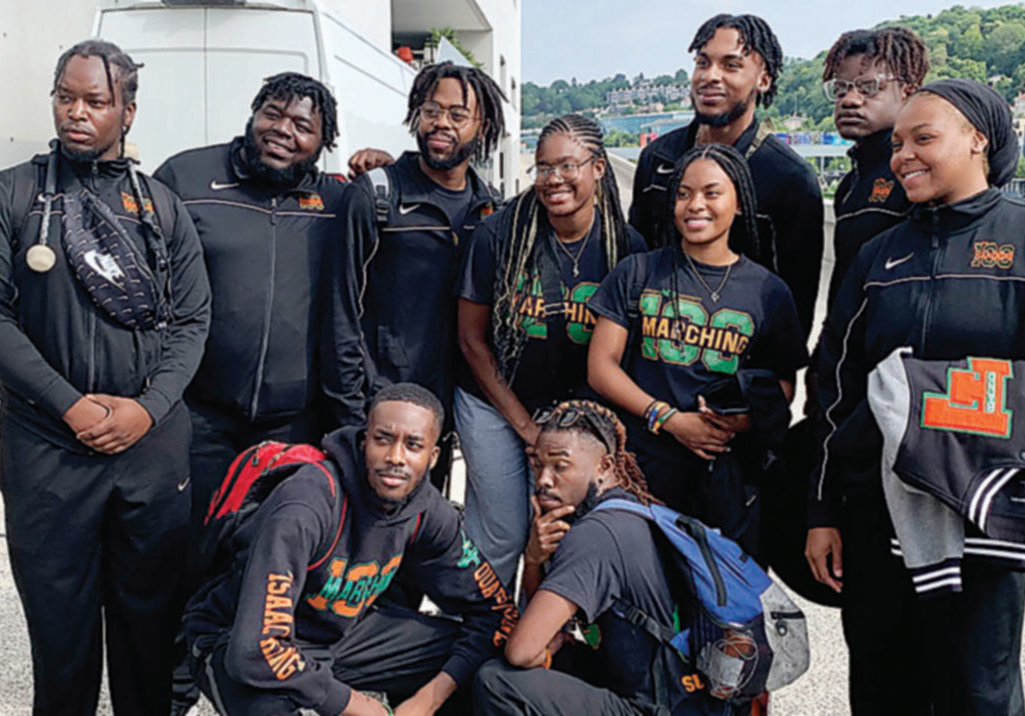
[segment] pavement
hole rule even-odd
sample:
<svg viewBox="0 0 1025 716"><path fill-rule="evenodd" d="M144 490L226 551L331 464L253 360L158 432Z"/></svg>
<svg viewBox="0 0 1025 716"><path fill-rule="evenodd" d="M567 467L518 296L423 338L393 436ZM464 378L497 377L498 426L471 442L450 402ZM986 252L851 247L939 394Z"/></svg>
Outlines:
<svg viewBox="0 0 1025 716"><path fill-rule="evenodd" d="M812 658L809 671L795 683L774 693L770 712L775 716L850 716L846 693L847 673L847 659L838 610L817 606L792 595L807 616ZM7 535L0 533L0 656L0 716L28 716L31 712L32 685L29 646L23 614L12 579L5 541ZM825 312L825 296L832 265L832 205L827 201L826 247L816 313L816 325L820 325ZM633 163L612 155L611 160L617 179L624 208L629 206L632 196ZM457 459L453 483L453 494L460 495L464 484L462 463ZM104 686L98 713L105 716L112 713ZM216 713L204 700L193 716L212 716ZM793 405L800 406L805 402L800 387ZM523 167L532 165L532 156L524 156ZM0 519L3 514L3 506L0 502Z"/></svg>

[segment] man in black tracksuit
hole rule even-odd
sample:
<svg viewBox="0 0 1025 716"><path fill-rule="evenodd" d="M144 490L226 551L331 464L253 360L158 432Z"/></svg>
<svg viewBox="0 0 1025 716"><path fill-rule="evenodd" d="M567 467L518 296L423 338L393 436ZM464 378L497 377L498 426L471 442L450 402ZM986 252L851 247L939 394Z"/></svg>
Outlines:
<svg viewBox="0 0 1025 716"><path fill-rule="evenodd" d="M457 357L455 279L460 246L483 218L494 212L500 197L470 166L471 157L483 162L497 146L503 126L499 89L483 71L441 63L423 69L412 84L406 121L419 143L419 152L405 152L393 166L363 175L346 194L339 209L342 225L341 240L334 244L328 259L331 289L327 299L322 355L323 382L337 425L359 425L364 421L366 400L384 385L401 381L418 382L436 393L451 416ZM448 455L443 455L436 473L447 474Z"/></svg>
<svg viewBox="0 0 1025 716"><path fill-rule="evenodd" d="M186 394L194 428L190 459L193 484L193 549L212 495L236 455L247 447L267 439L318 444L326 429L317 363L318 294L320 290L323 259L329 244L342 239L336 212L346 185L317 171L316 162L322 150L332 148L337 134L335 102L323 84L295 72L269 77L255 99L245 134L229 143L186 151L167 160L154 174L181 196L198 229L213 292L211 330L201 365Z"/></svg>
<svg viewBox="0 0 1025 716"><path fill-rule="evenodd" d="M660 233L656 223L666 198L666 184L677 160L696 144L718 143L731 145L747 157L757 195L760 248L751 258L778 274L791 289L805 335L810 332L818 286L823 243L823 207L818 183L810 165L775 137L766 124L759 125L755 118L756 105L769 106L776 91L775 84L782 65L782 53L777 40L765 21L752 15L716 15L700 27L689 49L696 53L694 71L691 80L691 97L696 116L691 124L658 138L642 151L634 177L630 222L653 247ZM733 231L743 231L743 222L735 222Z"/></svg>
<svg viewBox="0 0 1025 716"><path fill-rule="evenodd" d="M95 714L105 641L112 703L116 714L156 714L169 712L174 639L181 608L180 591L190 501L187 454L191 426L180 397L198 366L209 323L209 289L196 229L181 203L163 184L138 174L120 150L134 116L137 67L119 48L101 41L85 41L68 50L59 61L52 97L57 138L51 152L0 173L0 381L3 391L0 425L0 465L11 566L25 611L32 646L35 714Z"/></svg>
<svg viewBox="0 0 1025 716"><path fill-rule="evenodd" d="M200 683L220 713L244 715L310 713L326 716L391 713L358 690L384 692L391 701L414 713L433 714L457 688L468 684L482 662L498 653L518 617L512 598L464 531L457 512L424 477L440 454L436 444L443 421L443 409L435 396L416 384L395 384L382 389L371 404L367 427L351 426L332 433L324 441L331 477L317 465L307 466L280 484L240 529L241 567L224 573L202 589L188 606L185 623L189 641L202 666ZM374 604L402 565L447 613L462 615L462 622Z"/></svg>

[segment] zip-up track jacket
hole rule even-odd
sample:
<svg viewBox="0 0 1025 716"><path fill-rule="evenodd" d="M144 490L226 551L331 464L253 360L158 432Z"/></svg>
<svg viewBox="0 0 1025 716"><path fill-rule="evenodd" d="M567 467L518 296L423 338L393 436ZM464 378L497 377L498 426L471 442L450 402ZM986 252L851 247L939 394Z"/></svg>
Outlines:
<svg viewBox="0 0 1025 716"><path fill-rule="evenodd" d="M764 136L753 152L748 153L756 139L759 125L755 120L733 146L747 158L757 196L757 225L763 256L753 258L781 277L791 290L805 336L810 333L818 287L824 242L822 197L815 174L805 161L773 135ZM641 154L634 177L633 200L629 214L630 223L641 233L651 246L654 240L656 217L662 213L669 179L675 164L695 143L698 126L696 121L656 139ZM735 222L733 231L743 231L743 222Z"/></svg>
<svg viewBox="0 0 1025 716"><path fill-rule="evenodd" d="M195 222L202 244L213 296L211 329L202 362L188 392L189 399L227 409L249 421L296 415L320 396L316 341L319 333L318 302L324 258L329 244L344 241L336 211L347 185L315 171L306 174L295 187L285 189L252 179L241 154L242 137L230 143L186 151L164 162L155 175L178 193Z"/></svg>
<svg viewBox="0 0 1025 716"><path fill-rule="evenodd" d="M327 436L323 446L337 466L338 481L329 479L318 466L307 466L280 484L242 528L241 543L250 545L242 569L229 571L200 590L187 607L184 623L189 642L204 655L227 639L225 667L231 677L252 687L286 694L298 706L326 716L337 716L347 705L352 689L334 678L329 661L332 649L387 588L400 567L447 613L463 615L463 633L443 668L459 685L466 686L483 661L496 656L519 616L511 595L466 535L456 509L424 478L406 503L392 513L385 513L371 495L359 446L360 430L350 426Z"/></svg>
<svg viewBox="0 0 1025 716"><path fill-rule="evenodd" d="M880 474L881 436L867 402L868 373L895 349L907 345L918 359L957 361L973 355L1012 360L1025 358L1025 204L991 189L954 204L937 207L915 206L911 219L879 235L863 247L843 284L827 321L820 345L820 385L822 456L810 483L809 526L837 526L842 495L881 496Z"/></svg>
<svg viewBox="0 0 1025 716"><path fill-rule="evenodd" d="M38 273L26 266L26 252L38 241L43 212L41 185L49 155L38 155L28 162L0 172L0 381L5 391L4 412L54 444L76 451L86 451L62 420L63 414L87 392L135 398L158 424L182 396L199 363L209 324L210 292L196 230L181 202L158 181L140 181L144 193L160 194L155 204L157 213L169 207L173 216L159 216L170 263L171 322L163 329L133 330L116 323L94 304L86 289L80 285L62 247L62 191L86 187L108 205L140 252L147 256L148 248L127 168L129 160L72 162L62 156L58 165L59 177L50 220L48 245L57 252L57 262L49 272ZM35 197L30 206L14 206L23 195ZM25 181L34 187L30 194L20 190Z"/></svg>
<svg viewBox="0 0 1025 716"><path fill-rule="evenodd" d="M460 259L460 244L467 240L480 221L498 208L498 194L471 169L466 176L473 194L463 227L454 233L444 211L432 196L437 186L418 168L419 154L407 151L388 170L390 186L388 220L383 226L378 223L373 185L369 176L362 176L345 195L340 210L343 240L333 245L328 258L331 285L325 299L325 334L321 344L324 387L338 425L361 424L365 419L365 402L383 385L407 381L416 382L435 392L448 411L452 404L457 360L455 277Z"/></svg>

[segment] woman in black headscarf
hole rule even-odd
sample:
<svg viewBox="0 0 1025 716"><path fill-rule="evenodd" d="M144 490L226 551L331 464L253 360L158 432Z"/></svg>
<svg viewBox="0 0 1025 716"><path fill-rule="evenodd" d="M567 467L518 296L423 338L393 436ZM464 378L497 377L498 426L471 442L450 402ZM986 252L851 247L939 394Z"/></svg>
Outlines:
<svg viewBox="0 0 1025 716"><path fill-rule="evenodd" d="M850 650L850 696L853 714L1007 715L1024 713L1019 663L1025 583L1025 538L1025 499L1025 414L1013 415L1024 391L1010 361L1025 360L1025 206L997 189L1014 175L1019 153L1007 102L988 86L965 80L942 80L925 86L908 101L895 122L891 168L915 206L911 218L876 237L862 248L828 318L821 341L820 384L822 458L811 484L808 559L816 578L842 594L845 636ZM911 355L941 383L930 394L907 382ZM1019 511L995 531L984 515L998 507ZM927 500L933 518L908 509L908 500ZM979 357L994 358L1008 373L980 368ZM883 394L877 389L895 376L903 392ZM902 485L906 480L927 494L913 493ZM887 422L885 414L911 418Z"/></svg>

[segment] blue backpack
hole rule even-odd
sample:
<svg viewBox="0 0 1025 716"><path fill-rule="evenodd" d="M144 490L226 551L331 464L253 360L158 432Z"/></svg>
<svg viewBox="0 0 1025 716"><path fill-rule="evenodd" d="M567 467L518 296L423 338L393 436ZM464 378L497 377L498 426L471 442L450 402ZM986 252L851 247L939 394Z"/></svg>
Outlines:
<svg viewBox="0 0 1025 716"><path fill-rule="evenodd" d="M707 692L715 698L740 704L793 682L807 670L810 658L805 615L767 573L733 541L701 523L661 505L646 506L623 499L610 499L598 505L595 510L621 510L641 516L657 527L663 544L661 550L677 606L690 605L678 627L662 624L633 605L617 599L612 608L616 614L671 647L685 664L697 670L706 682ZM680 688L679 679L672 678L673 687Z"/></svg>

